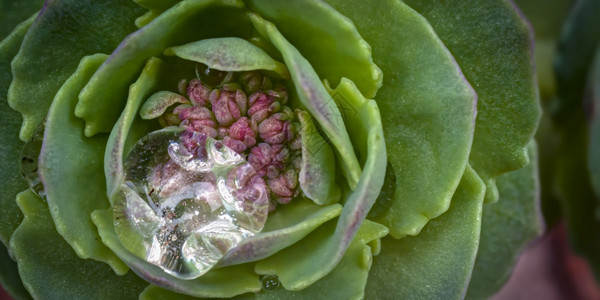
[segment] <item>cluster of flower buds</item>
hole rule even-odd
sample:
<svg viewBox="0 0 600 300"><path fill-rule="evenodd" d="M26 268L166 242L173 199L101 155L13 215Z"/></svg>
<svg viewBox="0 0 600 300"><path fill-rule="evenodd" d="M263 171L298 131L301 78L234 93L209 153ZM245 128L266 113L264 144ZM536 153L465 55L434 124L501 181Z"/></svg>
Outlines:
<svg viewBox="0 0 600 300"><path fill-rule="evenodd" d="M192 153L196 153L205 143L207 136L218 140L244 157L253 167L259 176L265 180L270 191L271 211L278 203L286 204L299 194L298 176L301 160L301 146L300 125L292 109L287 106L288 94L284 86L272 83L271 79L255 71L236 74L230 72L218 74L222 79L221 83L212 86L200 79L194 79L188 82L184 80L179 84L179 92L189 99L189 103L177 105L171 113L163 115L163 122L169 125L177 124L185 129L182 135L183 145Z"/></svg>

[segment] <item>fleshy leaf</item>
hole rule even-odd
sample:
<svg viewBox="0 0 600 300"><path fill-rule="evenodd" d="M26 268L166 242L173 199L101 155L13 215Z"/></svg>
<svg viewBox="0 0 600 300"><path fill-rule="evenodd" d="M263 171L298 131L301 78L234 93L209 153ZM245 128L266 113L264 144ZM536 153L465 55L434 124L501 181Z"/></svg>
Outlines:
<svg viewBox="0 0 600 300"><path fill-rule="evenodd" d="M45 187L46 197L57 230L81 258L90 258L108 263L119 274L124 274L128 268L107 248L101 242L94 226L88 217L92 211L110 206L106 194L103 166L104 149L106 144L106 137L86 138L83 134L83 121L77 118L73 114L79 92L107 56L103 54L84 57L79 67L65 83L58 92L50 108L46 122L43 145L39 161L39 174Z"/></svg>
<svg viewBox="0 0 600 300"><path fill-rule="evenodd" d="M577 2L571 10L563 26L557 49L555 64L554 64L558 89L557 93L558 97L554 98L551 109L554 118L559 121L570 116L572 113L576 113L581 104L584 94L585 84L593 62L600 39L600 21L597 17L600 12L600 2L591 0L582 0Z"/></svg>
<svg viewBox="0 0 600 300"><path fill-rule="evenodd" d="M273 22L290 43L310 62L321 78L326 79L337 86L342 77L347 77L355 83L366 98L374 97L382 83L382 73L378 66L373 63L370 46L362 38L351 20L341 14L324 2L315 0L303 1L251 0L249 6L267 20Z"/></svg>
<svg viewBox="0 0 600 300"><path fill-rule="evenodd" d="M282 288L272 292L263 292L256 295L256 299L318 299L322 298L333 299L363 299L365 286L373 258L372 250L369 245L372 241L377 240L387 235L388 229L383 225L367 220L364 221L341 261L328 275L306 288L300 291L288 291ZM329 227L333 227L331 222Z"/></svg>
<svg viewBox="0 0 600 300"><path fill-rule="evenodd" d="M292 203L279 207L275 211L270 213L264 228L261 232L253 236L244 239L240 244L225 255L222 260L221 265L229 265L242 263L259 260L274 254L280 250L292 245L303 238L322 224L338 216L342 210L342 206L338 204L327 206L318 206L309 201L302 199L295 199Z"/></svg>
<svg viewBox="0 0 600 300"><path fill-rule="evenodd" d="M121 258L128 264L131 269L144 279L157 285L178 292L198 297L230 297L249 292L258 292L260 289L260 282L257 275L253 271L251 265L245 264L220 268L212 270L197 279L191 280L183 280L172 276L164 272L160 267L150 264L134 255L124 248L115 232L113 222L112 209L94 211L92 215L92 220L97 227L103 242ZM158 288L159 291L163 289Z"/></svg>
<svg viewBox="0 0 600 300"><path fill-rule="evenodd" d="M4 40L20 23L24 22L27 18L33 14L37 15L37 12L43 7L44 0L30 0L18 1L2 0L0 3L0 20L2 20L2 25L0 28L0 41Z"/></svg>
<svg viewBox="0 0 600 300"><path fill-rule="evenodd" d="M586 103L589 111L586 112L589 117L589 138L588 163L588 171L589 169L591 183L597 198L600 201L600 47L596 51L596 55L593 67L588 83L590 91L589 94L590 99L586 99L590 103ZM600 203L599 201L598 211L599 213L597 218L600 222Z"/></svg>
<svg viewBox="0 0 600 300"><path fill-rule="evenodd" d="M340 112L334 101L330 97L324 87L311 65L311 63L304 58L294 46L288 42L272 23L266 21L256 14L251 14L251 19L254 26L261 34L268 38L281 53L284 61L290 72L297 93L302 103L321 127L340 157L339 161L345 176L352 191L356 188L360 176L361 168L355 154L347 131Z"/></svg>
<svg viewBox="0 0 600 300"><path fill-rule="evenodd" d="M159 117L164 114L167 109L171 106L178 103L182 104L185 103L189 103L189 100L182 96L176 93L167 91L159 91L151 96L145 101L140 110L140 116L144 119L154 119Z"/></svg>
<svg viewBox="0 0 600 300"><path fill-rule="evenodd" d="M289 80L289 74L285 65L273 59L262 49L243 39L232 37L221 38L207 39L169 48L164 51L164 54L170 56L174 55L183 59L194 61L207 65L209 69L214 69L224 71L236 72L258 70L263 70L272 71Z"/></svg>
<svg viewBox="0 0 600 300"><path fill-rule="evenodd" d="M586 258L597 280L600 281L600 213L600 206L594 192L590 170L590 156L597 156L597 153L590 153L590 129L584 120L592 116L585 105L583 96L594 96L595 75L599 60L591 61L595 50L597 57L599 51L597 47L598 37L597 33L600 28L600 22L594 17L600 8L599 2L591 1L580 1L570 13L562 34L560 46L557 51L556 68L559 99L557 101L559 110L554 117L554 125L560 141L556 151L555 160L555 167L554 190L561 206L564 217L566 221L570 242L574 252ZM587 83L592 90L583 91L584 85L583 78L588 78Z"/></svg>
<svg viewBox="0 0 600 300"><path fill-rule="evenodd" d="M115 190L120 184L124 176L123 161L123 156L125 153L126 141L130 138L129 133L138 113L138 111L144 100L156 86L159 73L161 70L162 60L152 57L147 61L146 65L137 81L130 87L126 106L112 131L106 144L106 148L104 158L104 173L106 177L106 192L111 202L112 196ZM137 139L134 138L133 144Z"/></svg>
<svg viewBox="0 0 600 300"><path fill-rule="evenodd" d="M461 299L466 291L477 252L479 241L482 209L485 187L482 181L472 169L468 167L458 188L452 200L449 210L439 217L428 222L419 235L414 237L408 237L398 240L388 237L382 240L382 251L374 259L367 283L365 299Z"/></svg>
<svg viewBox="0 0 600 300"><path fill-rule="evenodd" d="M387 155L396 175L396 190L389 210L377 217L377 221L389 227L391 235L398 238L408 235L416 235L430 219L438 216L447 210L467 164L474 128L476 96L454 60L425 19L400 1L387 0L378 2L377 7L365 1L326 0L334 7L354 21L358 29L373 48L374 61L384 70L384 81L376 99L381 112L387 147ZM371 20L384 20L375 22Z"/></svg>
<svg viewBox="0 0 600 300"><path fill-rule="evenodd" d="M116 275L110 267L103 263L91 260L83 260L74 253L72 249L55 230L52 218L44 202L28 189L17 197L17 202L25 217L22 223L15 232L10 242L10 246L18 262L19 273L26 288L35 299L131 299L136 297L147 284L133 273L122 276Z"/></svg>
<svg viewBox="0 0 600 300"><path fill-rule="evenodd" d="M160 55L163 50L173 44L179 44L208 37L219 36L232 32L238 26L246 22L241 13L236 14L235 9L243 6L243 2L236 0L186 0L178 3L159 16L146 26L132 33L122 41L118 47L94 75L79 96L80 100L75 110L75 114L86 121L85 135L91 136L100 132L106 132L110 131L117 119L120 112L124 105L129 84L134 81L146 60L151 57ZM228 14L227 21L236 20L222 25L223 21L222 14ZM224 8L229 10L225 12L216 10Z"/></svg>
<svg viewBox="0 0 600 300"><path fill-rule="evenodd" d="M335 203L339 201L341 196L341 190L334 180L336 175L334 154L331 148L319 133L309 114L304 111L299 111L297 115L301 125L302 147L302 163L299 175L300 188L306 197L321 205Z"/></svg>
<svg viewBox="0 0 600 300"><path fill-rule="evenodd" d="M171 7L181 1L182 0L134 0L135 3L145 8L150 9L160 9L165 10Z"/></svg>
<svg viewBox="0 0 600 300"><path fill-rule="evenodd" d="M571 0L554 0L550 6L546 0L516 0L514 1L535 30L535 45L534 50L536 74L540 91L540 97L544 100L550 99L556 95L556 77L553 69L553 65L556 52L557 40L565 20L573 4L577 1Z"/></svg>
<svg viewBox="0 0 600 300"><path fill-rule="evenodd" d="M8 249L4 245L0 244L0 286L10 295L15 299L20 300L31 299L31 297L24 287L18 272L17 263L9 256Z"/></svg>
<svg viewBox="0 0 600 300"><path fill-rule="evenodd" d="M466 296L467 299L488 299L503 286L510 274L517 260L527 244L535 237L541 234L543 225L538 205L540 199L537 160L537 151L536 146L534 142L529 145L530 164L525 168L505 174L499 177L497 182L501 199L495 203L486 203L483 207L481 238L472 276Z"/></svg>
<svg viewBox="0 0 600 300"><path fill-rule="evenodd" d="M283 286L288 290L298 291L311 285L331 272L342 258L347 248L350 244L361 223L377 198L384 181L387 158L385 154L385 143L379 110L374 100L367 100L359 93L350 93L352 98L347 99L346 103L359 113L360 124L355 124L356 135L368 137L363 143L367 145L366 160L357 188L348 196L334 231L327 229L310 235L305 239L282 251L257 263L256 268L257 273L277 275ZM358 91L355 86L351 85L351 89ZM344 84L351 83L343 80ZM312 249L310 252L305 249Z"/></svg>
<svg viewBox="0 0 600 300"><path fill-rule="evenodd" d="M12 33L7 38L0 42L0 119L2 123L0 127L0 138L3 142L0 145L0 168L3 170L0 173L0 182L2 182L2 190L0 194L0 242L7 246L12 233L21 221L22 216L15 202L16 194L28 187L20 174L20 165L21 159L20 152L23 147L23 143L19 140L18 133L22 121L19 113L11 110L6 99L6 94L10 82L12 78L10 67L10 62L17 53L24 37L27 31L35 19L36 15L32 15L29 19L18 25Z"/></svg>
<svg viewBox="0 0 600 300"><path fill-rule="evenodd" d="M600 207L594 193L589 165L589 156L597 155L597 153L588 153L590 145L590 129L585 121L586 113L583 106L583 99L579 99L579 104L574 106L567 112L560 116L560 122L555 123L560 142L557 148L555 158L554 190L561 206L564 217L567 222L567 227L571 245L574 252L586 258L597 280L600 280L600 236ZM559 81L558 90L569 89L570 83ZM575 69L582 66L578 64L573 64L571 72L575 73ZM562 55L570 55L567 53L558 53ZM590 83L596 80L591 78ZM566 72L560 69L556 71Z"/></svg>
<svg viewBox="0 0 600 300"><path fill-rule="evenodd" d="M533 68L532 33L526 22L510 1L495 0L468 6L464 1L457 0L441 2L409 0L405 2L425 17L457 61L466 77L473 86L478 96L476 127L469 162L486 184L486 201L492 202L498 199L495 178L504 173L521 168L528 164L527 146L534 134L541 115L537 85Z"/></svg>
<svg viewBox="0 0 600 300"><path fill-rule="evenodd" d="M86 55L97 53L110 53L123 38L127 34L134 30L133 19L144 11L129 0L96 1L92 0L66 0L62 1L47 1L39 15L32 25L25 38L19 52L12 62L12 68L14 79L9 90L8 97L11 107L23 114L23 124L19 137L24 141L28 140L46 115L54 96L63 83L75 70L81 58ZM111 13L102 13L107 11Z"/></svg>
<svg viewBox="0 0 600 300"><path fill-rule="evenodd" d="M152 21L157 17L165 11L163 10L157 10L151 9L141 16L137 18L136 17L135 23L136 27L141 28L145 26Z"/></svg>

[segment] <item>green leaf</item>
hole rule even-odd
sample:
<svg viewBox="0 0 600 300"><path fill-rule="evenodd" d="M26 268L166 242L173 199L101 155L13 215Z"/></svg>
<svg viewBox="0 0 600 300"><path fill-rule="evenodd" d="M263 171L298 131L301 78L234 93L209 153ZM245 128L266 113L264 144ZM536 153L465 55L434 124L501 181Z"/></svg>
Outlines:
<svg viewBox="0 0 600 300"><path fill-rule="evenodd" d="M2 188L0 192L0 240L4 245L8 245L8 240L22 219L22 215L19 210L15 202L16 194L27 188L27 185L20 175L21 150L24 144L19 140L18 133L21 123L21 116L10 108L6 99L6 94L9 84L12 79L12 75L10 69L10 62L17 53L21 43L27 31L35 19L35 14L19 25L15 29L7 38L0 42L0 120L2 120L2 126L0 126L0 138L3 142L0 145L0 168L3 170L0 173L0 182L2 182Z"/></svg>
<svg viewBox="0 0 600 300"><path fill-rule="evenodd" d="M466 296L467 299L488 299L503 286L509 277L520 255L531 240L542 233L543 222L539 209L540 192L539 187L537 159L537 148L534 142L531 142L529 148L530 164L522 169L508 173L499 177L497 182L501 201L494 203L486 203L483 207L481 238L472 276Z"/></svg>
<svg viewBox="0 0 600 300"><path fill-rule="evenodd" d="M327 229L320 230L310 235L305 239L282 251L257 263L256 272L260 274L273 274L278 276L283 286L288 290L296 291L306 288L331 272L342 258L345 252L369 210L377 198L383 184L387 159L385 153L385 143L379 110L374 100L367 100L359 93L357 88L350 81L342 80L342 84L353 92L346 94L339 94L352 97L345 100L352 108L360 113L360 124L356 124L355 135L368 137L363 143L368 145L366 161L357 187L347 198L334 231ZM291 261L289 257L295 257Z"/></svg>
<svg viewBox="0 0 600 300"><path fill-rule="evenodd" d="M260 233L245 239L235 248L228 252L221 260L220 265L229 265L242 263L259 260L274 254L281 250L294 244L324 223L338 216L342 210L342 205L336 204L325 206L319 206L305 199L295 199L289 204L279 207L274 211L270 213L263 229Z"/></svg>
<svg viewBox="0 0 600 300"><path fill-rule="evenodd" d="M589 89L589 99L587 99L588 111L586 112L589 117L589 136L588 165L591 183L597 198L600 201L600 122L600 47L596 51L596 55L592 71L590 74L588 81ZM600 202L599 203L598 210L599 214L597 218L600 220Z"/></svg>
<svg viewBox="0 0 600 300"><path fill-rule="evenodd" d="M106 194L105 179L103 169L104 151L107 140L105 136L86 138L83 134L83 121L77 118L73 114L79 92L107 56L103 53L83 58L78 68L59 90L50 108L47 119L43 145L39 161L39 174L44 184L48 205L58 231L73 248L81 258L90 258L108 263L118 274L124 274L128 268L107 248L103 245L99 238L96 230L89 217L93 210L109 207L109 203Z"/></svg>
<svg viewBox="0 0 600 300"><path fill-rule="evenodd" d="M336 171L335 168L335 157L331 148L320 134L312 120L309 113L305 111L298 111L297 115L301 127L302 149L302 159L299 177L300 188L306 197L321 205L335 203L339 201L341 196L341 191L335 180Z"/></svg>
<svg viewBox="0 0 600 300"><path fill-rule="evenodd" d="M130 132L142 103L156 87L161 67L163 63L160 59L152 57L147 61L146 65L137 81L130 86L127 103L118 121L116 122L107 142L104 157L104 172L106 179L106 192L112 205L112 196L120 184L123 179L124 173L123 162L126 144L129 139L131 145L134 143L142 136L130 136Z"/></svg>
<svg viewBox="0 0 600 300"><path fill-rule="evenodd" d="M33 14L37 14L44 2L44 0L24 0L22 1L0 0L0 20L2 20L2 25L0 28L0 41L6 38L14 28L24 21Z"/></svg>
<svg viewBox="0 0 600 300"><path fill-rule="evenodd" d="M390 209L375 219L390 228L390 234L396 238L417 234L429 220L438 216L447 210L466 166L473 136L476 96L452 57L433 31L428 21L400 1L389 0L379 1L377 7L366 1L327 0L330 4L354 21L359 31L373 48L373 58L385 74L383 84L376 98L381 114L387 147L387 155L396 176L396 188Z"/></svg>
<svg viewBox="0 0 600 300"><path fill-rule="evenodd" d="M176 292L182 293L197 297L218 297L222 298L229 297L249 292L258 292L260 289L260 282L257 275L252 271L252 266L247 264L225 267L211 270L202 276L193 280L183 280L172 276L163 271L160 267L151 264L129 252L128 250L124 248L115 232L113 221L112 209L94 211L92 215L92 220L97 227L103 242L122 259L141 277L149 282L162 286ZM162 293L162 288L154 287L150 286L149 289L158 293ZM140 297L144 298L149 296Z"/></svg>
<svg viewBox="0 0 600 300"><path fill-rule="evenodd" d="M31 297L24 287L18 272L17 264L10 256L7 249L4 245L0 244L0 285L9 295L15 299L19 300L24 299L31 299Z"/></svg>
<svg viewBox="0 0 600 300"><path fill-rule="evenodd" d="M135 3L145 8L150 9L160 9L165 10L171 7L181 1L182 0L134 0Z"/></svg>
<svg viewBox="0 0 600 300"><path fill-rule="evenodd" d="M251 19L254 26L260 34L268 38L281 53L284 61L290 72L297 93L302 103L321 127L339 155L339 162L350 187L353 191L356 187L360 176L361 168L356 157L347 131L340 112L334 101L329 96L320 79L313 68L310 62L305 59L293 45L289 43L273 24L263 19L259 16L255 14L251 14Z"/></svg>
<svg viewBox="0 0 600 300"><path fill-rule="evenodd" d="M270 57L267 53L260 48L241 38L230 37L222 38L207 39L169 48L164 51L164 54L170 56L174 55L183 59L194 61L207 65L211 69L233 72L260 70L265 70L275 72L285 79L289 79L289 75L286 66Z"/></svg>
<svg viewBox="0 0 600 300"><path fill-rule="evenodd" d="M382 240L382 249L380 254L374 258L366 288L365 299L461 299L466 291L477 252L481 224L482 206L485 190L485 186L472 168L468 167L454 196L449 210L441 216L432 220L426 225L418 236L405 238L398 240L388 237Z"/></svg>
<svg viewBox="0 0 600 300"><path fill-rule="evenodd" d="M534 51L536 71L540 90L540 96L542 100L548 100L556 94L556 80L553 67L554 60L556 52L556 43L564 22L573 5L577 1L573 0L554 0L550 6L546 0L515 0L515 2L526 17L535 31L535 44Z"/></svg>
<svg viewBox="0 0 600 300"><path fill-rule="evenodd" d="M135 24L137 28L141 28L147 25L148 24L165 11L163 10L159 10L151 9L141 16L137 18L136 17Z"/></svg>
<svg viewBox="0 0 600 300"><path fill-rule="evenodd" d="M374 97L382 83L382 72L373 62L370 46L362 38L351 20L339 13L324 2L314 0L302 1L250 0L249 6L267 20L273 22L290 43L310 62L320 78L329 80L332 84L337 85L343 76L353 81L367 98Z"/></svg>
<svg viewBox="0 0 600 300"><path fill-rule="evenodd" d="M570 11L562 31L557 48L557 53L554 66L555 68L557 84L559 87L557 92L558 96L554 100L551 112L556 120L560 121L565 118L568 118L572 113L576 113L581 104L583 98L586 81L588 77L600 38L600 21L597 17L600 12L600 2L592 0L580 0Z"/></svg>
<svg viewBox="0 0 600 300"><path fill-rule="evenodd" d="M459 0L435 2L408 0L404 1L425 17L456 59L466 77L475 89L478 95L476 128L469 162L486 184L486 201L492 202L498 199L495 178L504 173L521 168L528 164L527 147L535 132L541 113L539 105L537 86L532 65L532 34L526 22L509 1L499 0L482 2L477 5L471 5Z"/></svg>
<svg viewBox="0 0 600 300"><path fill-rule="evenodd" d="M340 262L331 272L321 279L303 290L297 291L289 291L282 288L273 292L264 292L257 294L256 299L319 299L323 298L332 299L363 299L365 291L364 291L373 258L372 249L368 244L383 237L388 234L388 229L382 225L365 219L354 239ZM333 222L328 225L333 228Z"/></svg>
<svg viewBox="0 0 600 300"><path fill-rule="evenodd" d="M580 108L563 121L560 130L561 143L557 148L555 190L563 211L564 217L567 222L568 235L574 252L587 259L597 279L600 280L600 233L599 207L592 188L587 167L587 142L588 134L586 125L583 121L584 115Z"/></svg>
<svg viewBox="0 0 600 300"><path fill-rule="evenodd" d="M144 103L140 109L140 116L144 119L154 119L159 117L163 115L168 108L173 105L178 103L182 104L187 103L189 104L189 100L179 94L173 92L165 91L159 91L148 98Z"/></svg>
<svg viewBox="0 0 600 300"><path fill-rule="evenodd" d="M107 132L111 130L125 104L128 86L134 81L146 60L151 57L160 55L163 50L169 46L210 37L227 35L237 31L247 20L238 10L244 3L236 0L186 0L178 3L166 11L146 26L130 34L111 55L110 59L106 61L94 75L79 96L80 100L75 110L75 114L86 121L85 135L91 136L100 132ZM227 20L236 20L223 24L222 14L228 15Z"/></svg>
<svg viewBox="0 0 600 300"><path fill-rule="evenodd" d="M18 262L19 273L25 286L34 299L134 299L148 283L131 273L124 276L117 276L107 264L91 260L84 260L77 256L70 247L55 230L53 222L45 203L28 189L17 197L17 202L25 217L23 222L15 232L10 242L10 246Z"/></svg>
<svg viewBox="0 0 600 300"><path fill-rule="evenodd" d="M106 1L84 0L65 0L63 1L48 1L26 35L21 48L19 52L12 62L14 79L10 87L8 97L11 107L23 114L23 124L19 137L24 141L28 140L46 115L54 96L63 83L75 70L81 58L86 55L97 53L110 53L125 36L134 30L133 19L143 11L129 0L112 0Z"/></svg>

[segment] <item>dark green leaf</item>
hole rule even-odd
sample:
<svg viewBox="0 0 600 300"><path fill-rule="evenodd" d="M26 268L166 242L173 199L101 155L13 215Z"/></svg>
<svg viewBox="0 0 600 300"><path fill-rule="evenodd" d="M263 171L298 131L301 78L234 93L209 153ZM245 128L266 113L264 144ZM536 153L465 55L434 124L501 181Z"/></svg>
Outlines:
<svg viewBox="0 0 600 300"><path fill-rule="evenodd" d="M6 99L6 95L12 76L10 68L10 62L19 49L21 43L27 31L35 19L35 14L26 21L22 23L4 40L0 42L0 120L2 120L2 126L0 126L0 138L3 142L0 145L0 168L3 170L0 173L0 182L2 182L2 187L0 191L0 242L7 246L10 237L22 219L22 215L17 206L15 200L16 194L28 187L21 175L20 165L21 159L20 153L23 147L23 143L19 140L18 133L22 120L19 114L10 108Z"/></svg>
<svg viewBox="0 0 600 300"><path fill-rule="evenodd" d="M65 83L58 92L48 113L43 145L39 161L39 174L45 187L46 197L57 230L73 248L78 255L83 258L91 258L108 263L117 273L124 274L128 268L100 241L97 231L90 219L91 212L95 210L108 207L109 203L106 194L105 176L103 171L104 151L107 140L106 136L86 138L83 133L84 122L73 115L73 111L77 102L77 96L82 88L107 56L103 54L83 57L79 67Z"/></svg>
<svg viewBox="0 0 600 300"><path fill-rule="evenodd" d="M125 35L135 30L132 20L144 11L129 0L110 0L106 1L84 0L48 0L46 4L26 35L19 53L12 62L14 79L9 91L8 98L11 106L23 114L24 119L20 134L20 138L24 141L29 139L38 125L46 115L54 96L63 83L76 68L81 58L86 55L98 53L111 53Z"/></svg>
<svg viewBox="0 0 600 300"><path fill-rule="evenodd" d="M470 299L488 299L505 284L517 260L527 244L542 232L542 221L538 205L540 200L537 161L537 149L533 142L529 146L530 164L525 168L505 174L499 177L497 182L501 201L494 203L484 203L482 221L481 240L472 276L466 297Z"/></svg>
<svg viewBox="0 0 600 300"><path fill-rule="evenodd" d="M590 179L598 201L600 201L600 48L596 49L596 55L592 71L588 80L589 90L589 98L583 100L589 102L584 104L587 108L586 114L589 118L589 138L588 161L588 167L590 174ZM598 210L599 214L597 218L600 220L600 202L599 203Z"/></svg>
<svg viewBox="0 0 600 300"><path fill-rule="evenodd" d="M11 249L17 259L20 275L26 288L35 299L120 299L126 300L135 298L148 284L131 272L124 276L117 276L109 266L103 263L78 257L73 250L54 229L54 223L44 202L29 190L18 195L17 202L25 217L23 222L15 232L10 242Z"/></svg>
<svg viewBox="0 0 600 300"><path fill-rule="evenodd" d="M91 136L100 132L106 132L110 131L124 106L128 88L138 75L146 60L151 57L160 55L164 49L169 46L211 37L226 35L239 30L247 20L236 10L244 4L237 0L186 0L177 4L163 13L147 26L134 32L124 39L108 60L100 68L80 94L80 100L75 111L76 115L86 121L85 135ZM224 13L228 15L227 22L221 17Z"/></svg>
<svg viewBox="0 0 600 300"><path fill-rule="evenodd" d="M332 84L337 85L343 76L353 81L364 95L369 98L374 97L382 83L382 72L373 62L370 46L365 42L351 21L323 2L314 0L301 1L251 0L249 6L267 20L273 22L286 38L312 65L321 78L329 80Z"/></svg>
<svg viewBox="0 0 600 300"><path fill-rule="evenodd" d="M555 69L558 88L558 96L554 101L551 113L553 114L556 120L561 121L577 111L581 104L584 94L584 90L588 74L593 61L600 38L600 18L596 17L600 14L600 1L592 0L580 0L571 10L563 28L557 49L557 55L555 61Z"/></svg>
<svg viewBox="0 0 600 300"><path fill-rule="evenodd" d="M10 257L7 249L4 245L0 244L0 285L7 293L11 295L14 299L19 300L31 299L31 297L24 287L18 272L17 263Z"/></svg>
<svg viewBox="0 0 600 300"><path fill-rule="evenodd" d="M535 132L540 116L540 109L538 101L538 92L533 69L532 34L525 20L516 10L510 1L499 0L480 2L475 5L461 0L441 1L430 1L408 0L404 1L425 17L455 58L465 76L473 86L478 95L476 128L469 162L486 184L486 201L492 202L498 199L495 178L504 173L521 168L528 164L527 147Z"/></svg>
<svg viewBox="0 0 600 300"><path fill-rule="evenodd" d="M441 216L432 220L426 225L418 236L405 238L398 240L388 237L382 240L382 249L380 255L374 257L373 265L367 283L365 299L461 299L465 294L477 252L479 242L483 200L485 191L485 186L472 168L468 167L454 196L449 210Z"/></svg>
<svg viewBox="0 0 600 300"><path fill-rule="evenodd" d="M2 20L2 26L0 26L0 41L6 38L16 26L25 20L34 13L36 14L42 7L44 0L23 0L19 1L7 0L0 0L0 20Z"/></svg>
<svg viewBox="0 0 600 300"><path fill-rule="evenodd" d="M373 48L374 61L384 70L384 81L376 99L381 112L388 157L396 176L396 189L390 209L376 219L390 228L390 234L395 237L418 234L426 223L446 211L466 166L473 135L476 96L453 59L425 19L400 1L391 0L379 1L376 6L366 1L327 0L334 7L354 21L358 29Z"/></svg>

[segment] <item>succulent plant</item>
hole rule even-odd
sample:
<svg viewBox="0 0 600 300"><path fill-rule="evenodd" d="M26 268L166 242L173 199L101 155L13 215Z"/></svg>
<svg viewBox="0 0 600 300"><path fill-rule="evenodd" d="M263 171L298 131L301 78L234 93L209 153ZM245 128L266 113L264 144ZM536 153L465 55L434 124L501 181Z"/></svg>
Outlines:
<svg viewBox="0 0 600 300"><path fill-rule="evenodd" d="M301 1L249 0L111 0L103 1L47 0L42 7L35 0L17 5L1 2L12 15L34 14L21 23L8 19L15 28L0 44L0 75L2 102L2 188L0 207L0 239L9 250L2 258L10 268L2 268L3 285L17 298L121 298L160 299L245 297L250 298L480 298L489 296L503 284L524 245L540 232L541 224L535 205L538 194L536 150L533 138L540 112L532 62L530 29L510 1L495 0L467 5L461 2L309 0Z"/></svg>

